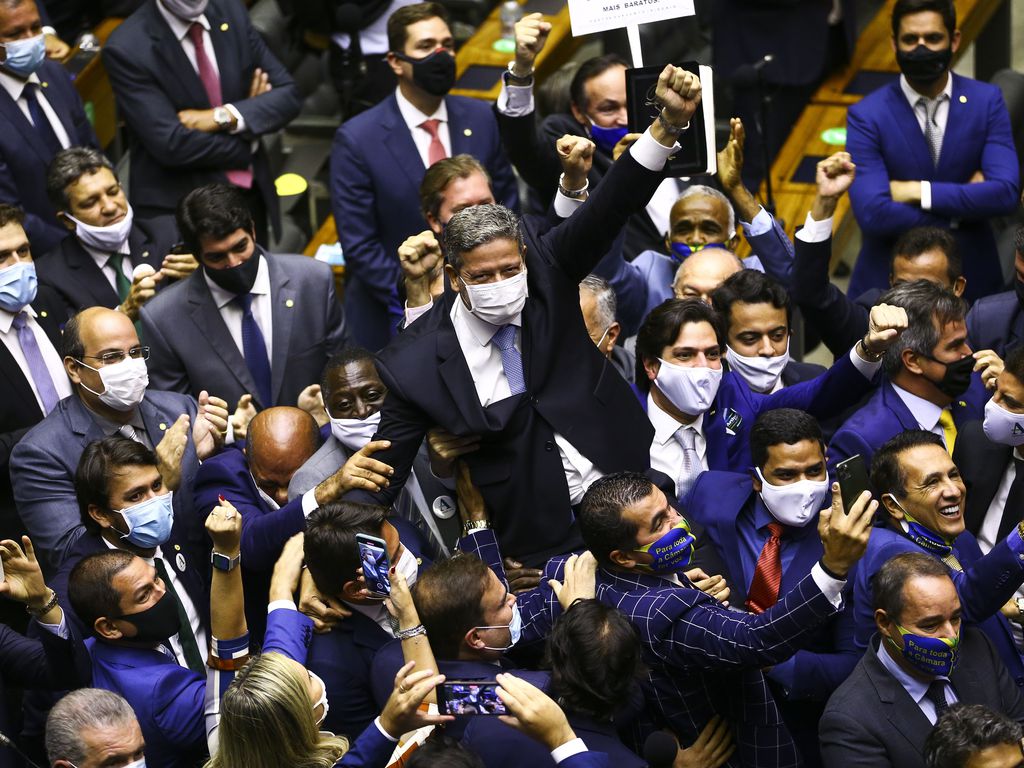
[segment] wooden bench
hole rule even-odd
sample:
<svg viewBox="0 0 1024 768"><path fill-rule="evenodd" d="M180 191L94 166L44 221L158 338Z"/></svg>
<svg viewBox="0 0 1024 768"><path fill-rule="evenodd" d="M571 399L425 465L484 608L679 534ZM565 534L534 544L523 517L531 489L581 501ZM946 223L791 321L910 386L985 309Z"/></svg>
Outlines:
<svg viewBox="0 0 1024 768"><path fill-rule="evenodd" d="M75 87L91 120L101 147L108 148L117 135L117 119L115 98L100 55L96 55L78 74L74 80ZM105 44L110 35L123 20L118 18L109 18L100 23L93 31L101 45ZM69 60L78 51L77 47L69 55Z"/></svg>

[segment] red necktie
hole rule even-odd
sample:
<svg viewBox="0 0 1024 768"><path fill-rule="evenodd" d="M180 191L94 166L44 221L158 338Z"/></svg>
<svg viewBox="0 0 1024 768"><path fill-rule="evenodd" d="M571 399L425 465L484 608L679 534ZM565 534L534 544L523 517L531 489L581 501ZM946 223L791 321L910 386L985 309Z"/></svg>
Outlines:
<svg viewBox="0 0 1024 768"><path fill-rule="evenodd" d="M188 34L194 46L196 63L200 79L209 101L211 107L223 106L223 100L220 79L207 53L204 42L203 27L196 21L188 28ZM251 169L237 170L226 170L226 176L231 183L239 187L247 189L251 188L253 183L253 174Z"/></svg>
<svg viewBox="0 0 1024 768"><path fill-rule="evenodd" d="M780 545L780 541L784 528L779 522L773 522L768 524L770 534L759 556L751 584L748 593L747 606L749 610L755 613L761 613L770 608L777 602L781 583L782 571Z"/></svg>
<svg viewBox="0 0 1024 768"><path fill-rule="evenodd" d="M432 136L428 151L428 167L447 157L445 149L439 137L438 128L441 122L439 119L428 119L419 125Z"/></svg>

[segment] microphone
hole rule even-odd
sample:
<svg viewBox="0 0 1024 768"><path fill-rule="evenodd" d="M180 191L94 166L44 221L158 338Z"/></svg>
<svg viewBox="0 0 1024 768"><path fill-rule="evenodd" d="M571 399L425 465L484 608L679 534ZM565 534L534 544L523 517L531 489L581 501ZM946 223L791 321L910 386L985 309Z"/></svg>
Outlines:
<svg viewBox="0 0 1024 768"><path fill-rule="evenodd" d="M678 749L678 744L674 736L664 731L657 731L650 734L645 741L643 751L644 758L648 763L650 768L671 768L677 755Z"/></svg>
<svg viewBox="0 0 1024 768"><path fill-rule="evenodd" d="M762 71L764 67L771 63L775 58L773 54L767 54L753 64L746 64L739 67L733 73L733 81L736 85L743 86L749 86L758 82L762 76Z"/></svg>
<svg viewBox="0 0 1024 768"><path fill-rule="evenodd" d="M29 765L33 768L41 768L38 764L34 762L7 736L0 731L0 746L8 747L16 753Z"/></svg>

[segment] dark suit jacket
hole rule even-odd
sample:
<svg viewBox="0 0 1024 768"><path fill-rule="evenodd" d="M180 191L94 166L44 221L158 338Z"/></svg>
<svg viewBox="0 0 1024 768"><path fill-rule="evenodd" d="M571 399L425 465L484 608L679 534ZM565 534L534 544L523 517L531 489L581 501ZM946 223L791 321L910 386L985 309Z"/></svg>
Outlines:
<svg viewBox="0 0 1024 768"><path fill-rule="evenodd" d="M933 727L906 691L879 661L878 654L883 653L877 635L851 675L830 700L820 724L821 748L827 767L900 768L924 768L923 751L925 742ZM968 704L982 704L1019 722L1024 722L1024 701L984 633L972 628L964 628L961 633L960 662L949 678L959 701Z"/></svg>
<svg viewBox="0 0 1024 768"><path fill-rule="evenodd" d="M396 251L405 238L425 229L418 196L425 168L412 137L400 113L394 94L379 104L342 124L335 134L331 157L331 196L333 211L346 261L346 306L356 341L374 351L387 344L402 317L396 289L402 276ZM491 109L478 100L450 95L445 98L453 156L465 152L475 157L490 173L495 200L517 211L519 206L516 181L504 152Z"/></svg>
<svg viewBox="0 0 1024 768"><path fill-rule="evenodd" d="M81 455L87 445L106 436L79 397L74 394L64 400L17 444L11 458L11 476L18 510L36 549L44 554L52 567L57 568L69 554L74 543L85 531L74 487L74 478ZM148 437L155 445L179 416L186 413L195 424L197 405L193 399L179 394L148 389L139 407ZM181 463L181 485L173 500L175 518L189 521L186 536L190 543L198 543L206 535L201 521L196 527L192 513L192 483L199 464L194 445L189 438Z"/></svg>
<svg viewBox="0 0 1024 768"><path fill-rule="evenodd" d="M857 454L861 454L869 471L872 456L888 439L905 430L919 429L918 423L886 377L866 404L852 415L835 434L829 446L828 456L830 475L834 476L834 468L838 462ZM952 415L958 430L966 423L983 417L984 404L990 398L978 374L974 374L970 387L962 397L951 404Z"/></svg>
<svg viewBox="0 0 1024 768"><path fill-rule="evenodd" d="M305 256L267 253L258 248L256 252L267 257L271 286L273 343L271 364L273 403L262 403L243 356L231 336L212 297L202 268L196 270L190 277L166 289L145 304L140 314L143 334L152 348L149 364L151 386L197 396L203 390L226 400L231 409L242 395L250 392L258 409L279 405L295 406L299 393L310 384L318 383L327 358L345 346L347 339L345 316L335 294L332 272L327 265Z"/></svg>
<svg viewBox="0 0 1024 768"><path fill-rule="evenodd" d="M887 287L889 255L898 236L914 226L936 226L951 229L961 253L971 255L964 260L964 274L967 279L966 297L969 301L999 291L1003 285L1000 262L988 218L1010 214L1017 208L1020 189L1019 168L1008 112L998 87L954 74L948 121L938 166L933 165L929 148L909 102L896 81L872 93L849 109L847 148L857 166L857 176L850 191L851 203L863 236L863 244L852 275L848 293L855 296L872 287ZM892 202L890 180L930 180L933 207L928 212L915 205ZM986 181L972 185L968 181L980 169Z"/></svg>
<svg viewBox="0 0 1024 768"><path fill-rule="evenodd" d="M991 442L984 434L981 421L972 421L959 428L953 460L960 472L967 491L964 514L966 529L977 538L989 508L1001 482L1013 458L1013 447ZM1012 519L1014 526L1021 519L1020 510L1007 507L1003 516Z"/></svg>
<svg viewBox="0 0 1024 768"><path fill-rule="evenodd" d="M10 97L6 90L0 89L0 201L23 208L26 214L24 226L34 252L39 255L45 254L57 245L69 232L58 222L46 191L46 174L53 155L19 107ZM44 61L37 74L45 90L45 97L60 119L72 145L98 148L98 142L84 111L82 103L65 69L59 62Z"/></svg>
<svg viewBox="0 0 1024 768"><path fill-rule="evenodd" d="M279 208L266 154L261 148L253 156L251 140L285 127L298 113L301 105L298 90L286 68L280 64L251 23L245 6L231 0L212 0L205 10L220 78L223 102L232 104L245 119L245 133L208 133L184 128L176 114L183 109L210 109L211 105L197 73L156 6L156 0L149 0L115 30L102 50L102 58L116 97L119 113L130 129L131 176L130 181L131 200L137 207L173 213L179 199L197 186L226 181L225 170L254 168L254 185L262 196L270 219L280 232ZM247 98L254 69L258 68L268 74L273 90L254 98Z"/></svg>
<svg viewBox="0 0 1024 768"><path fill-rule="evenodd" d="M973 350L991 349L1004 358L1024 341L1024 314L1015 291L1011 290L993 295L983 297L973 304L967 315L966 321L969 344Z"/></svg>
<svg viewBox="0 0 1024 768"><path fill-rule="evenodd" d="M74 234L66 238L52 251L39 261L37 269L40 284L51 286L62 298L69 316L92 306L103 306L113 309L120 303L117 293L93 258L83 247ZM158 270L172 245L176 244L178 237L176 226L170 216L162 218L136 221L128 238L132 265L147 264ZM163 280L157 284L157 291L167 287L169 281Z"/></svg>

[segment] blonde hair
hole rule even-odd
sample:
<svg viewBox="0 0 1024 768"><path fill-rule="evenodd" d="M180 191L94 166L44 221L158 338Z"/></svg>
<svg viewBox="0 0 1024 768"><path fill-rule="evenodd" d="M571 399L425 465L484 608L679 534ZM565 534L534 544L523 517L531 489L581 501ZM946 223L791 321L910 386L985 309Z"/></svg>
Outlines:
<svg viewBox="0 0 1024 768"><path fill-rule="evenodd" d="M300 679L295 663L280 653L269 652L252 658L239 672L222 698L217 752L206 764L205 768L278 768L283 765L292 768L331 768L349 749L347 738L320 735L315 721L306 680Z"/></svg>

